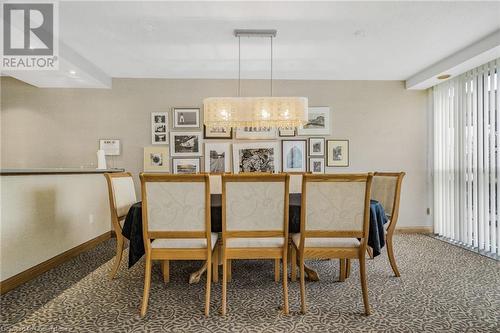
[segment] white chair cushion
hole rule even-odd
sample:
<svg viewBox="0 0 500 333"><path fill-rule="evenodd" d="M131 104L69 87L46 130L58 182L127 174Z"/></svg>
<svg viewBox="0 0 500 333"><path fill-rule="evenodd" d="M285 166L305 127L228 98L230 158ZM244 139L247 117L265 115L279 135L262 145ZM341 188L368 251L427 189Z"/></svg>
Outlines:
<svg viewBox="0 0 500 333"><path fill-rule="evenodd" d="M180 238L178 239L157 239L151 242L151 246L156 249L161 248L207 248L207 242L205 238L196 238L188 239ZM212 249L214 248L218 238L218 233L211 233L211 243Z"/></svg>
<svg viewBox="0 0 500 333"><path fill-rule="evenodd" d="M305 247L326 247L324 248L333 247L331 248L340 247L360 247L360 242L355 238L324 238L308 237L305 241ZM299 248L300 242L300 233L296 233L292 235L292 239L295 245Z"/></svg>
<svg viewBox="0 0 500 333"><path fill-rule="evenodd" d="M284 237L264 237L260 238L231 238L227 239L226 248L257 248L268 247L272 248L279 247L284 247Z"/></svg>
<svg viewBox="0 0 500 333"><path fill-rule="evenodd" d="M132 177L117 177L112 179L113 194L118 217L126 216L131 205L135 204L137 202L134 185Z"/></svg>

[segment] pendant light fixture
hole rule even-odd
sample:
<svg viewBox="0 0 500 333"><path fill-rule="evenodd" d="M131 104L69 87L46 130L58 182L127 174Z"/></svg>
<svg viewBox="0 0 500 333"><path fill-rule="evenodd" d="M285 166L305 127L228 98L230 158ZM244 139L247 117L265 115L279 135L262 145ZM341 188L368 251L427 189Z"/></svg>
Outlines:
<svg viewBox="0 0 500 333"><path fill-rule="evenodd" d="M307 121L307 117L308 99L304 97L273 97L273 40L276 36L276 30L235 30L234 34L238 39L238 50L239 54L238 63L238 97L212 97L204 99L204 124L209 128L216 128L243 127L248 126L286 128L291 128L300 126ZM271 59L270 80L270 96L266 97L240 97L241 85L241 37L259 37L270 38Z"/></svg>

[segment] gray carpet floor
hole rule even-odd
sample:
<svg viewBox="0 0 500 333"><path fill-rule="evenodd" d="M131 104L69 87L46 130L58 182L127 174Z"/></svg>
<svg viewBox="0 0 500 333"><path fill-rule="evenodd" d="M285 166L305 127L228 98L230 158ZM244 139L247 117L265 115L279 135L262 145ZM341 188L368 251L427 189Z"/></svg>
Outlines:
<svg viewBox="0 0 500 333"><path fill-rule="evenodd" d="M143 259L130 270L123 261L117 278L111 282L108 278L114 253L115 240L110 240L24 285L2 296L0 300L1 311L0 332L500 332L500 266L498 262L424 235L396 235L395 241L396 256L402 276L398 278L394 277L385 252L373 260L367 260L369 295L373 314L364 317L359 277L358 263L354 261L351 277L343 283L338 282L338 260L311 261L310 265L320 273L321 282L307 282L308 314L299 314L300 299L298 282L289 284L291 315L285 316L279 310L282 297L281 285L274 282L273 265L272 261L237 261L233 263L233 280L228 286L228 314L224 317L219 316L221 289L220 284L212 284L211 316L204 318L204 283L193 285L187 284L188 274L198 268L201 263L184 261L171 263L171 282L165 285L162 281L159 265L154 266L150 300L147 315L142 320L139 316L139 308L142 295L144 268Z"/></svg>

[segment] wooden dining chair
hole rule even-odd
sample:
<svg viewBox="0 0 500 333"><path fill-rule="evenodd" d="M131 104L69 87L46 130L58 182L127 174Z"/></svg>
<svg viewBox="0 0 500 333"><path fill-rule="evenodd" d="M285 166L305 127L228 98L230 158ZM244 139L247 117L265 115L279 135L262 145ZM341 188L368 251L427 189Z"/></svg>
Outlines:
<svg viewBox="0 0 500 333"><path fill-rule="evenodd" d="M141 174L143 235L146 257L144 291L141 308L141 316L145 315L147 310L151 278L152 260L168 261L173 260L205 260L207 264L205 303L205 315L209 316L211 281L211 269L213 249L219 234L211 232L210 207L210 187L208 175L182 175L160 174L146 174Z"/></svg>
<svg viewBox="0 0 500 333"><path fill-rule="evenodd" d="M125 239L122 233L123 224L130 207L137 202L134 184L132 174L128 172L124 172L122 173L105 173L104 175L107 181L110 207L111 219L116 238L116 251L115 260L110 275L111 280L115 277L121 262Z"/></svg>
<svg viewBox="0 0 500 333"><path fill-rule="evenodd" d="M330 175L304 175L302 186L301 221L301 232L292 236L294 251L298 251L300 266L300 280L301 312L306 313L306 301L304 263L305 259L331 259L336 258L341 259L341 265L345 263L345 259L358 259L360 266L360 277L366 316L370 314L365 263L365 253L368 239L370 206L370 192L373 174L332 174Z"/></svg>
<svg viewBox="0 0 500 333"><path fill-rule="evenodd" d="M242 259L277 259L282 261L283 273L282 277L284 313L288 314L287 258L289 200L289 176L285 174L238 174L238 175L222 175L222 253L223 271L222 294L222 315L226 314L226 304L229 260Z"/></svg>
<svg viewBox="0 0 500 333"><path fill-rule="evenodd" d="M389 220L384 226L385 231L388 256L391 267L396 277L401 277L396 263L393 247L393 236L398 219L400 202L400 196L402 183L405 173L403 172L396 173L382 172L375 172L373 177L371 198L378 201L382 205Z"/></svg>

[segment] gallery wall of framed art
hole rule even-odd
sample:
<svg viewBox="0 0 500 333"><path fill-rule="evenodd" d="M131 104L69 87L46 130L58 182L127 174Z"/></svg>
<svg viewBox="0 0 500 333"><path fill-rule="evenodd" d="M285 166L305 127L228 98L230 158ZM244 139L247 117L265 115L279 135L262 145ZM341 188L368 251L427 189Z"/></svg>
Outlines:
<svg viewBox="0 0 500 333"><path fill-rule="evenodd" d="M331 140L331 111L329 106L309 107L307 113L307 123L300 128L284 128L280 129L267 127L209 128L203 125L203 115L200 107L172 107L167 112L151 112L151 129L152 145L165 145L155 150L154 147L144 147L144 171L156 171L177 173L206 172L214 173L235 172L302 172L325 173L326 167L349 167L349 140Z"/></svg>

